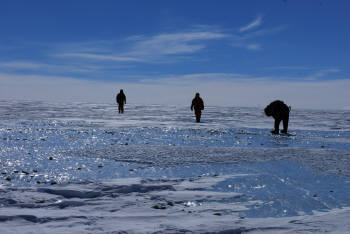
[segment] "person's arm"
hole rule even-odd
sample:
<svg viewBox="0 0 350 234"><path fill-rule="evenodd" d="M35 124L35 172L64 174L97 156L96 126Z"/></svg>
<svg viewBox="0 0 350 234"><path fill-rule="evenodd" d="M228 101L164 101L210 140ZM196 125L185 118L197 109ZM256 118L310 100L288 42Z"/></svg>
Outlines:
<svg viewBox="0 0 350 234"><path fill-rule="evenodd" d="M193 110L194 104L194 100L192 100L191 109L192 112Z"/></svg>

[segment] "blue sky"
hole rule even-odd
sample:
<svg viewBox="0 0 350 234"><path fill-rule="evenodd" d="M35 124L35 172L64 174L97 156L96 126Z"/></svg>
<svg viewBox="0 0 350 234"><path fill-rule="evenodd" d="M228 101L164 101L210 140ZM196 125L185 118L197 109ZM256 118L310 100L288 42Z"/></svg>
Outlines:
<svg viewBox="0 0 350 234"><path fill-rule="evenodd" d="M261 1L257 0L227 1L89 1L5 1L0 2L0 98L47 100L112 102L117 89L124 88L131 101L137 103L186 104L198 90L210 105L261 106L275 99L282 99L298 107L317 108L348 108L350 76L350 50L349 46L350 36L350 2L345 0L281 0Z"/></svg>

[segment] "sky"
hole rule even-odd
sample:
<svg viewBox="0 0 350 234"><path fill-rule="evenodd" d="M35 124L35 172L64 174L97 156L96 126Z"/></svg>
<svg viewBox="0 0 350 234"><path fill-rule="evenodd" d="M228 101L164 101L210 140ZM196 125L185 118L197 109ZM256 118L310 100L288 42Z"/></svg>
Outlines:
<svg viewBox="0 0 350 234"><path fill-rule="evenodd" d="M14 99L65 102L115 103L115 95L124 88L128 103L149 104L189 105L196 92L200 93L206 105L263 107L277 99L283 100L289 105L299 108L332 109L350 109L350 13L350 1L346 0L238 0L234 1L226 0L215 1L203 0L162 0L94 1L86 0L34 1L2 0L0 4L0 100Z"/></svg>

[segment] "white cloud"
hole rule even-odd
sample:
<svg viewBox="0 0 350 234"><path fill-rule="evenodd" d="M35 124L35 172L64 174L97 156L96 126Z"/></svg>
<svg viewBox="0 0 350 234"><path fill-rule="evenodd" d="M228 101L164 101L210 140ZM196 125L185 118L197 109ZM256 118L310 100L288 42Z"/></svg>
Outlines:
<svg viewBox="0 0 350 234"><path fill-rule="evenodd" d="M222 73L208 74L191 74L180 76L173 76L161 78L152 82L136 83L125 83L117 82L111 83L94 81L82 80L66 77L51 77L31 75L22 76L18 75L0 74L0 99L24 99L54 101L67 101L72 102L77 101L114 103L116 93L121 87L125 90L128 97L129 103L162 104L173 104L188 105L195 92L200 92L207 105L236 106L264 106L268 103L276 99L280 99L296 108L341 109L347 107L350 96L348 89L350 86L350 79L314 82L305 82L279 81L269 78L256 78L252 77L248 78L238 74Z"/></svg>
<svg viewBox="0 0 350 234"><path fill-rule="evenodd" d="M239 30L240 32L244 32L255 28L261 25L262 23L262 18L263 17L259 16L257 18L252 21L252 22L247 25L240 28Z"/></svg>
<svg viewBox="0 0 350 234"><path fill-rule="evenodd" d="M38 69L43 67L43 64L39 63L28 62L20 61L15 61L17 62L12 61L10 62L4 62L0 63L0 67L4 68L17 69Z"/></svg>
<svg viewBox="0 0 350 234"><path fill-rule="evenodd" d="M214 31L204 31L204 27L201 27L202 31L192 31L172 33L163 33L149 37L141 36L130 38L130 42L134 43L129 50L125 55L133 57L142 59L147 62L159 62L164 63L164 61L170 62L174 60L179 58L178 55L191 55L196 53L202 50L207 47L208 41L222 39L228 37L229 35Z"/></svg>
<svg viewBox="0 0 350 234"><path fill-rule="evenodd" d="M335 73L339 72L341 70L334 68L329 68L331 69L326 69L318 71L315 73L309 76L305 77L305 80L316 80L324 77L328 75L328 74Z"/></svg>
<svg viewBox="0 0 350 234"><path fill-rule="evenodd" d="M182 61L190 61L211 58L203 56L201 57L195 55L208 47L213 41L220 40L220 43L226 42L229 47L229 39L232 46L254 51L262 50L262 46L260 43L251 41L253 38L273 32L281 29L250 31L246 33L237 35L225 33L219 27L204 25L191 27L191 30L186 30L170 33L160 33L152 36L136 35L115 41L111 40L104 40L57 44L43 43L31 43L37 46L38 54L42 55L35 60L25 61L16 60L7 62L0 62L0 72L27 71L34 71L38 74L77 74L86 75L87 72L98 76L102 73L109 72L131 66L136 66L140 63L172 63ZM263 17L259 16L253 22L246 26L241 28L242 31L247 31L260 25Z"/></svg>
<svg viewBox="0 0 350 234"><path fill-rule="evenodd" d="M211 26L201 25L188 30L181 31L170 33L160 33L152 36L136 35L116 41L108 41L104 40L73 43L53 44L47 44L39 46L38 50L42 52L43 57L49 55L44 61L48 63L17 61L12 61L0 64L0 68L14 69L43 70L63 70L77 72L83 72L96 70L111 69L111 65L127 66L133 63L167 63L176 62L180 60L193 59L192 56L208 47L211 42L217 40L226 41L229 46L228 40L233 40L232 46L239 47L249 50L259 50L263 47L258 43L253 43L249 40L259 35L269 34L269 30L261 30L253 32L249 32L242 35L238 35L223 33L221 29ZM261 24L262 18L260 16L247 26L242 28L243 31L254 28ZM72 66L66 65L71 63ZM7 72L9 70L2 70ZM90 68L95 67L95 69Z"/></svg>
<svg viewBox="0 0 350 234"><path fill-rule="evenodd" d="M246 40L255 38L270 35L275 34L284 30L288 27L285 26L280 26L278 27L270 28L247 32L239 37L242 40Z"/></svg>
<svg viewBox="0 0 350 234"><path fill-rule="evenodd" d="M245 34L236 35L232 35L231 37L232 41L231 46L236 47L243 48L249 50L257 51L262 49L262 43L252 42L252 40L257 41L258 39L256 38L269 35L274 34L283 30L287 28L283 26L279 26L281 27L277 27L268 29L262 29L255 31L251 31L243 33Z"/></svg>
<svg viewBox="0 0 350 234"><path fill-rule="evenodd" d="M260 50L261 49L261 45L259 44L255 44L257 43L253 44L248 44L247 47L248 50Z"/></svg>
<svg viewBox="0 0 350 234"><path fill-rule="evenodd" d="M266 36L269 35L274 34L283 30L287 28L284 26L280 26L272 28L268 28L256 30L262 23L263 21L263 16L259 16L247 25L240 28L239 31L240 33L235 35L231 35L231 39L232 41L231 45L234 47L244 48L245 49L253 51L257 51L262 49L262 43L252 42L253 38L256 41L258 37Z"/></svg>
<svg viewBox="0 0 350 234"><path fill-rule="evenodd" d="M164 56L191 54L195 53L205 48L208 41L228 37L228 35L214 31L187 31L189 32L167 33L162 33L149 37L140 35L127 38L124 42L125 44L122 49L109 42L97 42L95 46L93 43L82 43L75 48L71 46L62 46L59 52L55 51L55 57L78 59L86 59L100 61L125 62L152 62L155 60L161 61ZM96 48L101 48L99 53Z"/></svg>
<svg viewBox="0 0 350 234"><path fill-rule="evenodd" d="M238 43L231 43L231 45L235 47L244 48L248 50L255 51L261 50L261 46L262 47L260 44L256 43L240 42Z"/></svg>
<svg viewBox="0 0 350 234"><path fill-rule="evenodd" d="M311 67L299 66L275 66L271 67L266 67L263 69L270 70L309 70L313 69Z"/></svg>
<svg viewBox="0 0 350 234"><path fill-rule="evenodd" d="M9 62L4 62L0 63L0 68L9 70L13 71L24 70L29 70L38 72L38 73L47 71L54 72L81 72L85 73L95 71L101 69L101 67L100 66L92 65L88 65L83 63L81 64L68 65L52 64L34 62L20 61L13 61Z"/></svg>
<svg viewBox="0 0 350 234"><path fill-rule="evenodd" d="M222 33L214 32L203 31L201 32L185 32L177 33L161 34L154 36L150 38L145 38L142 40L137 42L133 49L132 53L139 54L151 54L155 53L160 54L172 54L191 53L195 52L204 48L206 46L203 44L198 44L198 41L204 41L216 39L220 39L228 36Z"/></svg>
<svg viewBox="0 0 350 234"><path fill-rule="evenodd" d="M130 57L118 56L101 54L85 53L62 53L56 55L57 57L68 58L80 58L84 59L101 60L106 60L118 62L131 62L142 61L141 59Z"/></svg>
<svg viewBox="0 0 350 234"><path fill-rule="evenodd" d="M258 44L249 44L248 46L247 44L247 49L250 50L260 50L261 48L262 47Z"/></svg>

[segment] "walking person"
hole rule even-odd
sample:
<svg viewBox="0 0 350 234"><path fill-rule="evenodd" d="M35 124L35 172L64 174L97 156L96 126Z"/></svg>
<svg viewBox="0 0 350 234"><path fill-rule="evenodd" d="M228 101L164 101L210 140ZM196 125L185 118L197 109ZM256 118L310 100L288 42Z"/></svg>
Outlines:
<svg viewBox="0 0 350 234"><path fill-rule="evenodd" d="M121 88L120 93L118 93L116 97L116 101L118 104L118 109L119 113L124 113L124 104L126 104L126 97L123 91L123 88L122 90Z"/></svg>
<svg viewBox="0 0 350 234"><path fill-rule="evenodd" d="M204 103L199 93L196 93L195 97L192 101L191 107L191 111L193 111L193 108L195 113L196 118L196 122L199 123L200 121L202 111L204 108Z"/></svg>

